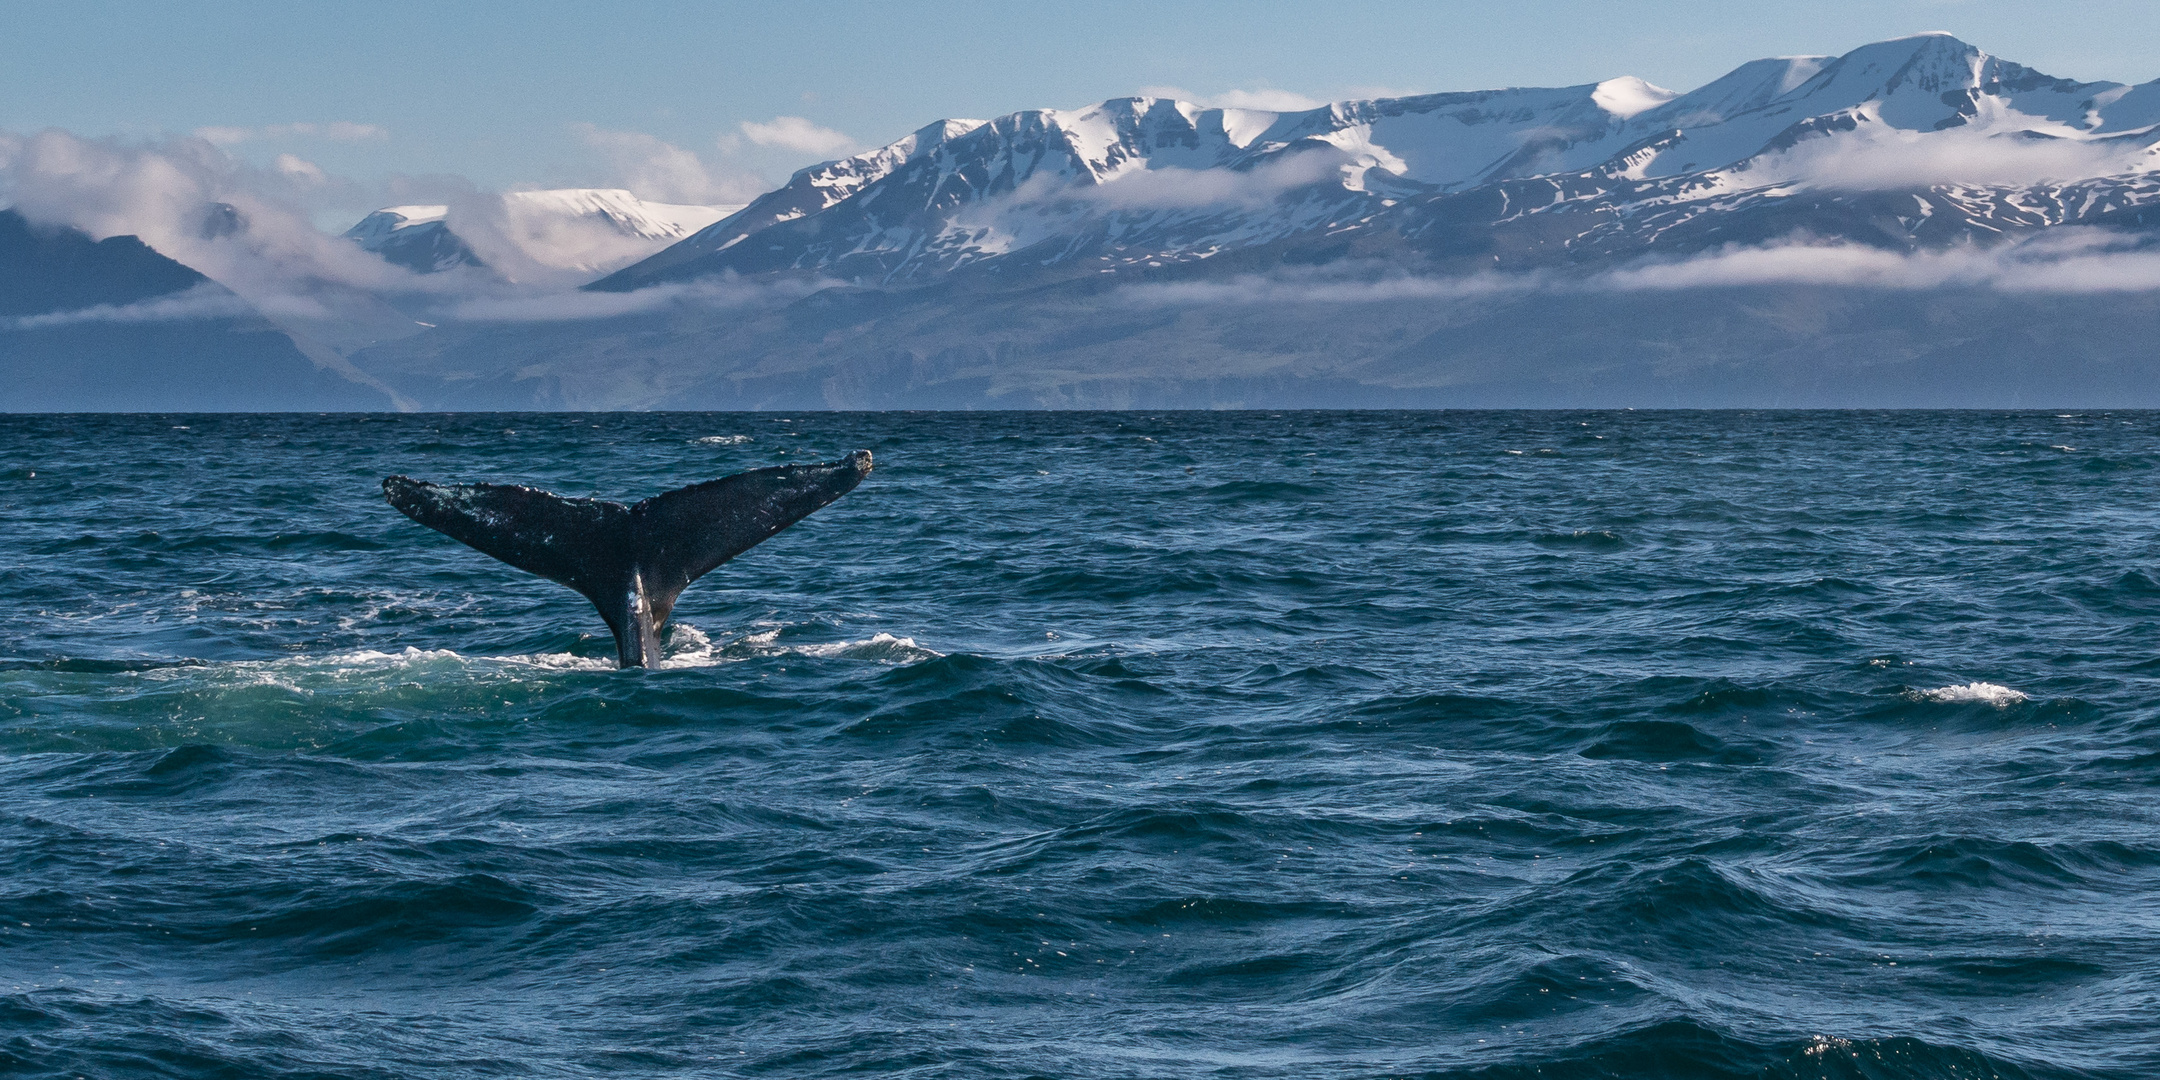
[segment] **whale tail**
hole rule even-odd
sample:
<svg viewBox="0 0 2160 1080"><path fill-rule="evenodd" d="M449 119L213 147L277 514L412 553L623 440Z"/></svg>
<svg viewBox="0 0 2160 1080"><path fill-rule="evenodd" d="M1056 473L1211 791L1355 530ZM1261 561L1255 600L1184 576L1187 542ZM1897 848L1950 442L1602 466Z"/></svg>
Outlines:
<svg viewBox="0 0 2160 1080"><path fill-rule="evenodd" d="M852 490L872 470L869 451L857 451L838 462L759 469L678 489L631 505L589 498L568 498L535 488L497 484L443 485L393 475L382 482L387 500L410 518L507 563L573 589L591 600L614 634L620 667L651 667L661 659L658 635L682 591L698 578Z"/></svg>

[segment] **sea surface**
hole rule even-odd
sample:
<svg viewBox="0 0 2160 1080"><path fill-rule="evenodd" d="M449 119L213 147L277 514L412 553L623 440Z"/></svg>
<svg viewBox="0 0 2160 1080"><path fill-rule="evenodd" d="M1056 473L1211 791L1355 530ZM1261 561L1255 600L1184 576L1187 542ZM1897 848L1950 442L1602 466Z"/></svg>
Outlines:
<svg viewBox="0 0 2160 1080"><path fill-rule="evenodd" d="M1299 413L12 416L0 419L0 1076L60 1078L751 1077L2154 1078L2160 1064L2160 413ZM612 671L612 641L586 601L412 523L383 503L382 476L519 482L628 500L760 465L833 459L860 447L878 463L860 489L695 584L677 607L662 670Z"/></svg>

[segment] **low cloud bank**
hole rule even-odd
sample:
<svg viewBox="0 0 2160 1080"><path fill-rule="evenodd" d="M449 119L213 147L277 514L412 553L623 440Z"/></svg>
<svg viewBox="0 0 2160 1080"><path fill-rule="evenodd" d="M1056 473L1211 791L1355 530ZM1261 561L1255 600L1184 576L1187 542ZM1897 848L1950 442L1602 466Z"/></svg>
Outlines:
<svg viewBox="0 0 2160 1080"><path fill-rule="evenodd" d="M1982 124L1929 132L1895 129L1879 122L1866 122L1854 130L1806 140L1783 152L1767 155L1731 175L1748 186L1795 182L1820 190L1898 190L1951 185L2028 186L2133 172L2153 164L2146 140L2057 137L2025 130L2022 125L1993 129Z"/></svg>
<svg viewBox="0 0 2160 1080"><path fill-rule="evenodd" d="M1223 281L1152 283L1125 287L1119 294L1133 303L1162 306L1344 304L1470 300L1540 292L1642 292L1786 285L1905 291L1980 289L2017 294L2104 294L2160 291L2160 246L2132 235L2095 228L2067 227L1990 247L1962 246L1946 250L1903 253L1848 243L1791 242L1761 246L1730 246L1683 259L1650 261L1584 276L1551 272L1406 275L1376 265L1244 275Z"/></svg>
<svg viewBox="0 0 2160 1080"><path fill-rule="evenodd" d="M2135 237L2102 229L2068 227L2046 231L2022 240L1984 248L1968 246L1907 254L1851 244L1794 243L1761 247L1729 247L1677 262L1645 264L1592 277L1592 286L1620 290L1681 289L1747 285L1798 284L1905 290L1982 288L2009 293L2112 293L2160 290L2160 251Z"/></svg>
<svg viewBox="0 0 2160 1080"><path fill-rule="evenodd" d="M398 181L379 189L352 183L288 152L261 166L246 162L203 134L150 141L84 137L49 129L29 136L0 132L0 207L12 208L37 225L77 229L97 239L129 234L218 284L138 304L103 306L13 320L15 329L97 323L181 321L262 314L298 335L341 352L408 335L444 321L564 321L691 305L733 310L787 302L821 286L796 282L751 286L734 281L629 294L586 294L576 290L598 274L589 267L544 261L532 254L537 247L617 264L625 253L645 255L652 243L623 235L602 223L540 213L520 215L518 201L450 176ZM318 212L356 202L373 206L419 202L447 205L457 232L489 266L416 275L314 224ZM692 154L686 162L658 139L592 129L593 145L622 151L619 167L648 169L644 193L700 203L720 192L757 194L762 180L716 180ZM373 137L364 132L325 132L330 137ZM227 146L239 137L216 132Z"/></svg>
<svg viewBox="0 0 2160 1080"><path fill-rule="evenodd" d="M451 176L360 186L290 152L253 165L226 148L250 140L302 135L334 139L381 139L381 129L347 123L218 130L156 141L85 138L63 131L0 135L0 201L38 224L76 228L98 239L130 234L222 285L152 301L16 319L16 327L208 319L258 311L296 333L344 352L446 322L551 322L609 318L689 306L731 311L783 305L833 283L724 280L614 294L579 293L594 270L535 259L532 226L503 197ZM1912 253L1802 239L1637 263L1587 275L1554 272L1425 277L1379 267L1300 269L1206 281L1136 284L1119 291L1128 302L1147 305L1330 304L1472 300L1540 290L1623 292L1785 284L1904 290L1959 288L2046 295L2160 291L2160 245L2099 228L2058 227L1997 244ZM1012 250L1126 213L1203 214L1267 209L1307 187L1337 184L1368 162L1330 146L1286 155L1251 169L1131 169L1094 184L1041 173L1004 198L968 207L952 219L956 226L979 224ZM2138 144L2002 135L1975 127L1921 135L1874 126L1803 144L1734 179L1767 183L1800 176L1810 185L1893 189L1944 183L2025 183L2122 171L2152 156ZM730 164L725 146L713 161L649 135L586 126L577 132L632 192L654 201L704 205L744 201L766 190L763 178ZM447 205L454 228L490 267L416 275L314 225L316 216L357 202L373 206L417 202ZM845 136L797 116L742 125L734 143L803 152L844 148ZM626 240L593 223L590 236L549 235L546 246L614 258Z"/></svg>
<svg viewBox="0 0 2160 1080"><path fill-rule="evenodd" d="M413 275L313 226L311 211L352 199L363 190L293 155L281 155L268 167L253 166L200 137L181 137L153 143L83 138L58 129L25 136L0 134L0 199L34 223L75 228L97 239L133 234L157 251L206 275L273 319L335 347L409 331L409 322L378 297L422 289ZM140 311L141 318L183 310L150 306Z"/></svg>
<svg viewBox="0 0 2160 1080"><path fill-rule="evenodd" d="M35 330L97 324L158 323L246 317L256 314L253 306L216 284L204 284L167 296L125 305L98 305L88 308L1 320L0 325L19 330Z"/></svg>
<svg viewBox="0 0 2160 1080"><path fill-rule="evenodd" d="M484 296L461 299L445 307L444 317L466 322L515 323L565 322L611 318L672 309L749 310L779 307L840 283L829 279L801 279L749 282L731 276L655 286L624 293L600 292L562 292L541 294Z"/></svg>
<svg viewBox="0 0 2160 1080"><path fill-rule="evenodd" d="M1425 300L1461 300L1522 293L1552 287L1547 275L1483 273L1459 276L1414 276L1379 272L1365 278L1309 271L1287 271L1272 275L1242 275L1223 281L1155 283L1125 287L1120 294L1133 302L1154 306L1271 305L1298 304L1340 305Z"/></svg>

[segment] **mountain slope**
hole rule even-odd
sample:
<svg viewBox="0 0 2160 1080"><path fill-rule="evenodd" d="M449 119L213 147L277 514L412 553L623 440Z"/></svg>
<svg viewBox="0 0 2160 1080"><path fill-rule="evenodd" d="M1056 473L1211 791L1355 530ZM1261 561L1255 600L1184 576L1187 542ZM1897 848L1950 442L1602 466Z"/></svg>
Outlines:
<svg viewBox="0 0 2160 1080"><path fill-rule="evenodd" d="M673 268L696 265L701 258L727 249L754 233L774 225L807 217L846 200L905 164L937 153L945 143L982 125L980 121L947 119L928 125L893 143L867 153L797 171L788 183L702 228L693 235L637 264L642 269L630 277L612 274L594 287L610 291L625 291L660 280L682 278Z"/></svg>
<svg viewBox="0 0 2160 1080"><path fill-rule="evenodd" d="M288 336L266 322L235 295L126 235L95 242L78 231L34 227L16 211L0 211L0 387L0 409L15 411L291 411L388 409L393 402L381 391L349 381L311 362Z"/></svg>
<svg viewBox="0 0 2160 1080"><path fill-rule="evenodd" d="M495 269L514 279L532 268L590 274L604 273L659 252L736 211L738 207L667 204L643 200L622 189L557 189L512 192L459 205L421 205L388 207L371 213L343 235L392 263L420 273L437 273L461 268Z"/></svg>
<svg viewBox="0 0 2160 1080"><path fill-rule="evenodd" d="M347 235L428 279L420 281L328 244L361 271L288 291L326 315L264 303L308 355L428 408L1171 407L1337 405L2160 405L2152 342L2160 330L2160 81L2136 85L2058 79L1935 34L1819 56L1759 59L1686 93L1634 79L1349 101L1294 112L1217 108L1152 96L927 125L878 150L808 168L743 208L659 206L610 189L533 192L377 212ZM227 318L235 332L262 325L229 295L179 276L124 290L128 273L173 274L147 263L96 286L32 268L20 288L78 288L13 318L5 334L136 330L113 348L145 352ZM104 371L77 388L91 400L127 384L122 360L98 369L84 361L40 369ZM200 263L249 297L262 280ZM242 213L205 219L247 240Z"/></svg>
<svg viewBox="0 0 2160 1080"><path fill-rule="evenodd" d="M2083 83L2049 77L1939 34L1868 45L1842 56L1760 59L1685 94L1625 78L1571 87L1419 95L1276 113L1141 97L929 127L874 153L810 168L747 209L589 287L623 293L722 274L728 286L626 298L619 317L537 326L447 326L359 360L419 399L467 409L492 403L565 408L1174 407L1336 405L2160 405L2149 342L2160 328L2160 102L2160 84ZM702 307L698 298L790 283L811 296L776 307Z"/></svg>
<svg viewBox="0 0 2160 1080"><path fill-rule="evenodd" d="M447 223L448 207L444 205L409 205L385 208L372 212L343 235L365 249L381 255L386 261L418 273L436 273L464 266L480 268L486 265L464 240L451 231Z"/></svg>
<svg viewBox="0 0 2160 1080"><path fill-rule="evenodd" d="M1411 288L1391 298L1344 303L1324 280L1314 296L1279 288L1227 303L1178 303L1180 288L1240 290L1240 281L1076 279L1003 290L957 281L904 290L833 288L783 309L700 316L687 310L545 326L454 327L356 356L357 362L429 407L451 409L783 409L1799 407L2018 408L2160 408L2152 342L2160 324L2160 294L2010 295L1970 288L1919 290L1738 283L1686 289L1427 294Z"/></svg>
<svg viewBox="0 0 2160 1080"><path fill-rule="evenodd" d="M1299 236L1376 229L1411 235L1464 226L1468 206L1492 208L1479 227L1498 231L1561 202L1641 209L1617 215L1650 228L1674 215L1652 209L1848 189L1837 174L1863 161L1885 170L1970 149L1977 139L2004 138L2004 158L2038 161L2012 142L2047 142L2090 153L2052 183L2115 172L2133 187L2160 143L2160 82L2137 87L2054 79L1939 34L1868 45L1844 56L1757 60L1698 90L1678 95L1629 78L1558 89L1508 90L1346 102L1295 114L1207 108L1165 99L1121 98L1079 111L1038 110L1010 115L827 166L862 181L819 206L796 197L820 171L808 170L772 197L787 213L743 213L591 286L612 292L717 274L813 273L869 286L923 281L961 269L1007 262L1019 273L1092 262L1100 269L1202 259ZM1967 185L1935 183L1917 166L1907 184L1875 177L1862 187L1911 191L1927 202ZM1983 239L1992 221L1955 236L1935 220L1929 242ZM2005 219L2012 227L2081 221L2075 212L2043 222ZM1878 231L1868 227L1851 238L1873 243ZM1631 246L1655 243L1655 229Z"/></svg>

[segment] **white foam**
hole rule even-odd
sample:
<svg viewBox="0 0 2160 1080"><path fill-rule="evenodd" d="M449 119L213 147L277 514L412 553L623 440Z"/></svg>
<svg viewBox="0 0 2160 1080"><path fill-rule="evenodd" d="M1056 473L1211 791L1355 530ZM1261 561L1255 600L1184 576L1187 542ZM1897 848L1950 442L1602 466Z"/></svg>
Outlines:
<svg viewBox="0 0 2160 1080"><path fill-rule="evenodd" d="M741 445L753 441L752 436L736 434L738 435L716 435L703 437L691 440L693 444L714 445Z"/></svg>
<svg viewBox="0 0 2160 1080"><path fill-rule="evenodd" d="M663 658L660 666L664 669L705 667L719 662L713 643L708 636L694 626L678 623L669 636L668 652Z"/></svg>
<svg viewBox="0 0 2160 1080"><path fill-rule="evenodd" d="M798 646L790 650L801 655L817 657L847 657L865 659L890 659L901 661L934 658L943 654L919 646L912 638L895 636L888 633L880 632L865 640Z"/></svg>
<svg viewBox="0 0 2160 1080"><path fill-rule="evenodd" d="M912 663L945 655L919 645L914 639L880 632L861 640L782 645L779 640L786 628L775 626L718 642L697 627L677 622L670 630L664 656L657 667L662 670L695 669L762 658L789 656L854 659L896 664ZM568 671L606 671L615 667L612 658L578 656L566 653L480 659Z"/></svg>
<svg viewBox="0 0 2160 1080"><path fill-rule="evenodd" d="M518 671L571 672L609 672L617 668L614 656L556 652L473 657L451 650L407 647L393 651L365 648L306 656L156 668L141 672L139 677L159 683L212 677L213 684L228 687L269 686L299 695L339 691L351 687L351 679L383 675L403 677L414 668L451 669L482 678L519 678ZM764 658L790 656L851 659L891 664L907 664L940 657L942 653L920 646L914 639L880 632L864 639L796 644L780 644L785 627L772 627L720 642L694 626L677 622L669 631L666 652L657 668L668 670L693 669Z"/></svg>
<svg viewBox="0 0 2160 1080"><path fill-rule="evenodd" d="M1919 696L1925 700L1943 703L1985 703L2001 707L2029 701L2028 695L2014 689L1999 684L1978 681L1967 684L1947 686L1920 692Z"/></svg>
<svg viewBox="0 0 2160 1080"><path fill-rule="evenodd" d="M819 658L847 658L902 664L937 658L945 655L919 645L914 639L881 632L860 640L789 645L781 645L778 640L784 628L778 627L746 635L730 643L722 653L739 658L791 655Z"/></svg>
<svg viewBox="0 0 2160 1080"><path fill-rule="evenodd" d="M616 663L610 658L581 656L565 652L557 653L533 654L495 658L485 658L513 664L523 664L550 670L563 671L607 671L616 669Z"/></svg>

